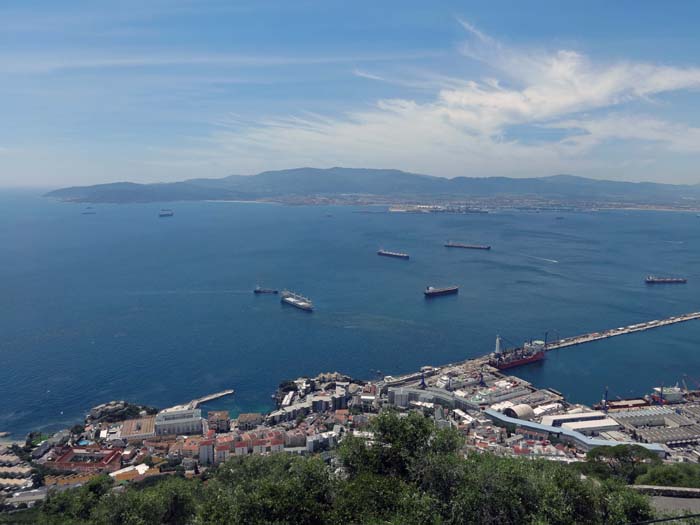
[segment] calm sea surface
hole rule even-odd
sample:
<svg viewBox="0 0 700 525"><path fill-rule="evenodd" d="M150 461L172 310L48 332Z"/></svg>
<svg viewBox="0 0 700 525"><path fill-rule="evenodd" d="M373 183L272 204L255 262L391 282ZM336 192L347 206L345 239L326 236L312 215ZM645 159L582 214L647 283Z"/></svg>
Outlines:
<svg viewBox="0 0 700 525"><path fill-rule="evenodd" d="M227 388L236 388L236 396L204 406L240 412L271 409L270 395L282 379L336 370L367 379L377 372L400 374L427 364L441 364L490 352L497 333L514 345L531 338L566 336L700 310L700 219L693 214L654 212L544 213L496 213L485 215L412 215L369 213L350 207L300 207L237 203L176 203L173 218L158 219L159 205L95 205L96 215L82 215L83 205L57 203L27 192L0 192L0 430L51 429L80 421L88 407L117 398L163 407ZM700 384L700 322L696 321L550 353L545 362L518 369L514 373L538 385L555 387L573 401L592 403L600 398L607 384L612 397L644 394L653 386L686 380L690 388ZM312 297L317 310L311 314L281 305L277 296L253 296L252 289L256 285L291 289ZM686 285L645 287L643 277L650 273L688 276ZM426 301L421 293L426 285L460 285L460 294ZM448 239L493 245L492 251L447 250L441 245ZM411 261L376 256L379 247L409 252Z"/></svg>

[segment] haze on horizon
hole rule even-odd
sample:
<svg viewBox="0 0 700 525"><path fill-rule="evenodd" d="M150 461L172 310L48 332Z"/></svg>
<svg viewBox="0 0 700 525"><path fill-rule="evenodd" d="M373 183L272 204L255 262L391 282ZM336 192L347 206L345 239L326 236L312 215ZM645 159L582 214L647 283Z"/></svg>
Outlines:
<svg viewBox="0 0 700 525"><path fill-rule="evenodd" d="M700 38L696 35L700 5L686 0L665 5L654 2L589 2L564 6L554 0L529 3L499 0L479 5L458 1L324 2L250 2L171 0L107 2L72 1L64 2L11 0L0 5L0 186L62 186L126 180L137 182L172 181L198 177L219 177L303 166L392 168L439 176L543 176L564 173L595 178L696 184L700 182Z"/></svg>

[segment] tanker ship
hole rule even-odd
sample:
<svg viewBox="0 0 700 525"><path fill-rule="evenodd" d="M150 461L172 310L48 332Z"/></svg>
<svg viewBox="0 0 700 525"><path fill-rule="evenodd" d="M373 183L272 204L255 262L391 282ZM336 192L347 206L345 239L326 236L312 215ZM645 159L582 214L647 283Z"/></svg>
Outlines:
<svg viewBox="0 0 700 525"><path fill-rule="evenodd" d="M538 340L524 343L522 348L518 348L504 351L501 348L501 339L497 335L495 351L491 355L489 361L490 365L500 370L508 369L543 360L545 356L546 342Z"/></svg>
<svg viewBox="0 0 700 525"><path fill-rule="evenodd" d="M684 278L668 277L659 277L650 275L646 277L645 282L647 284L685 284L688 280Z"/></svg>
<svg viewBox="0 0 700 525"><path fill-rule="evenodd" d="M488 245L478 245L461 243L459 242L447 241L444 245L445 247L452 248L472 249L479 250L490 250L492 246Z"/></svg>
<svg viewBox="0 0 700 525"><path fill-rule="evenodd" d="M457 294L459 290L458 286L439 287L427 286L423 294L428 298L433 297L453 294Z"/></svg>

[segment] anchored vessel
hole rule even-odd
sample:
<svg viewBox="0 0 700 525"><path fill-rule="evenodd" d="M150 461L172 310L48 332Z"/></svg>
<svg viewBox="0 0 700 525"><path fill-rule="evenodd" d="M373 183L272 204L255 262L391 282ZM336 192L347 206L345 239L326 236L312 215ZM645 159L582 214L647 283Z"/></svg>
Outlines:
<svg viewBox="0 0 700 525"><path fill-rule="evenodd" d="M457 242L447 241L444 245L445 247L452 248L472 249L481 250L490 250L492 246L488 245L478 245L468 244Z"/></svg>
<svg viewBox="0 0 700 525"><path fill-rule="evenodd" d="M274 289L264 288L258 285L253 291L254 294L278 294L278 290Z"/></svg>
<svg viewBox="0 0 700 525"><path fill-rule="evenodd" d="M687 279L683 278L667 277L659 277L651 275L648 275L645 280L646 284L683 284L687 282Z"/></svg>
<svg viewBox="0 0 700 525"><path fill-rule="evenodd" d="M431 297L440 296L444 295L457 294L460 288L457 286L437 287L429 286L425 288L424 295L427 297Z"/></svg>
<svg viewBox="0 0 700 525"><path fill-rule="evenodd" d="M287 290L281 291L281 302L297 308L303 310L311 312L313 309L313 304L311 300L299 294Z"/></svg>
<svg viewBox="0 0 700 525"><path fill-rule="evenodd" d="M644 398L651 404L673 404L683 402L685 395L688 392L677 385L670 387L666 387L662 386L653 388L653 392Z"/></svg>
<svg viewBox="0 0 700 525"><path fill-rule="evenodd" d="M544 341L537 340L524 343L523 347L511 350L503 351L501 348L501 339L497 335L495 351L491 355L489 361L490 365L500 370L508 369L539 361L544 359L546 346Z"/></svg>
<svg viewBox="0 0 700 525"><path fill-rule="evenodd" d="M159 217L172 217L174 214L173 210L169 209L161 209L159 213Z"/></svg>
<svg viewBox="0 0 700 525"><path fill-rule="evenodd" d="M399 258L404 259L409 259L409 255L405 253L389 251L388 250L380 249L377 253L378 255L383 256Z"/></svg>

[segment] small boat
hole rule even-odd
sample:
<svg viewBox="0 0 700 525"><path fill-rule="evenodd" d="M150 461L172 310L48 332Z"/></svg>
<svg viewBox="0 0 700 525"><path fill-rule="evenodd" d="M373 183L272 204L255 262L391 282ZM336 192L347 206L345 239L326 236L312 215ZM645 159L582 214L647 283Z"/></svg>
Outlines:
<svg viewBox="0 0 700 525"><path fill-rule="evenodd" d="M278 290L275 289L263 288L258 285L253 291L254 294L278 294Z"/></svg>
<svg viewBox="0 0 700 525"><path fill-rule="evenodd" d="M159 217L163 218L164 217L170 217L174 216L174 214L173 210L169 209L161 209L159 213Z"/></svg>

